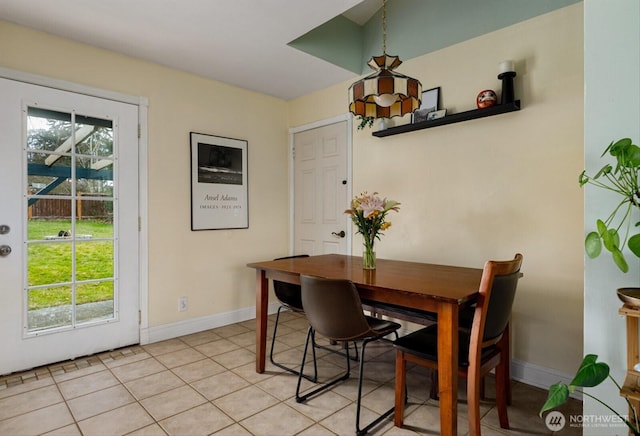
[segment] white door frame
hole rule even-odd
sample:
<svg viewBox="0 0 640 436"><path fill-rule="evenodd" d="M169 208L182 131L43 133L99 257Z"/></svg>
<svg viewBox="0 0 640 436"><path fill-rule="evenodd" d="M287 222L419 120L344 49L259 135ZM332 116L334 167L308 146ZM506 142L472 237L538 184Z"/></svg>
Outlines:
<svg viewBox="0 0 640 436"><path fill-rule="evenodd" d="M352 117L350 113L346 113L341 115L294 127L289 129L289 205L289 238L290 242L289 247L289 251L290 255L294 253L294 228L295 224L294 219L294 182L295 178L294 157L294 135L301 132L341 122L346 121L347 131L346 137L347 143L347 148L346 152L347 156L347 199L353 198L352 185ZM350 254L352 250L352 232L348 231L346 237L347 253Z"/></svg>
<svg viewBox="0 0 640 436"><path fill-rule="evenodd" d="M66 81L0 67L0 77L30 84L44 86L50 88L131 104L139 106L138 112L139 136L138 140L139 150L139 166L138 170L139 178L139 241L139 286L140 310L141 314L139 327L140 331L140 344L149 343L148 324L148 187L147 130L148 98L133 96L116 92L92 87Z"/></svg>

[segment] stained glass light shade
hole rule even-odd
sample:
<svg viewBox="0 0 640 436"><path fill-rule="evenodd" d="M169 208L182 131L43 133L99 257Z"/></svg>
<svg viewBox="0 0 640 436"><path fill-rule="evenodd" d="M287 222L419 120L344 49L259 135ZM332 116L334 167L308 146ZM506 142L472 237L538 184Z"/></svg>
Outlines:
<svg viewBox="0 0 640 436"><path fill-rule="evenodd" d="M403 62L396 56L391 56L384 54L380 56L373 56L367 64L376 71L352 84L349 89L349 109L352 114L366 117L390 118L411 113L421 106L422 85L418 80L399 73L393 70Z"/></svg>

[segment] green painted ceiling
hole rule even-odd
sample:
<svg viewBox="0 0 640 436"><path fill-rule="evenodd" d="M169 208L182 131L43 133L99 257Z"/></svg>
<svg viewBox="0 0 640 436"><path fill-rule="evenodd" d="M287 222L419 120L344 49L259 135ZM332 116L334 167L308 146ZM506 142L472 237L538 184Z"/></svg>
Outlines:
<svg viewBox="0 0 640 436"><path fill-rule="evenodd" d="M404 61L508 26L531 18L578 2L583 0L387 0L387 54L397 55ZM372 55L382 55L382 33L381 12L380 10L367 22L361 26L342 16L336 17L293 41L288 45L358 74L366 73L370 70L366 63Z"/></svg>

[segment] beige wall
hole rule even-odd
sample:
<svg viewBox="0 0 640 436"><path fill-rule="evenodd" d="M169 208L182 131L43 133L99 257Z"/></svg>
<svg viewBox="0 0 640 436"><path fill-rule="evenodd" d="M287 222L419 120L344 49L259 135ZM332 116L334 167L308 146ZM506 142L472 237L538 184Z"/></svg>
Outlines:
<svg viewBox="0 0 640 436"><path fill-rule="evenodd" d="M244 265L248 262L288 254L288 191L286 102L113 53L30 30L0 20L0 66L114 91L148 98L149 274L149 327L220 313L255 305L255 273ZM249 196L249 230L192 231L190 227L189 131L248 140ZM189 298L189 312L177 312L178 298L184 295Z"/></svg>
<svg viewBox="0 0 640 436"><path fill-rule="evenodd" d="M580 3L404 63L398 71L420 79L424 89L441 86L442 106L454 113L475 108L475 97L479 91L488 88L499 90L498 65L504 58L516 61L516 97L522 100L523 109L519 112L383 138L371 137L371 130L357 131L354 126L353 157L354 192L376 191L402 203L400 214L393 217L393 225L376 248L379 257L481 266L486 258L509 258L517 251L524 254L524 277L520 285L513 316L514 358L571 374L582 358L583 230L583 198L577 180L583 166L583 40L582 7ZM299 125L345 112L348 82L296 100L289 105L291 125ZM354 236L354 254L361 254L360 236Z"/></svg>
<svg viewBox="0 0 640 436"><path fill-rule="evenodd" d="M583 106L582 4L578 4L404 63L399 71L420 78L425 89L441 85L443 106L454 112L475 108L475 95L484 88L499 89L498 62L514 58L518 72L516 94L524 103L521 112L379 139L354 128L353 155L354 192L375 190L402 202L402 208L377 250L380 257L481 266L486 258L507 258L519 251L525 255L524 274L514 313L514 358L570 373L582 355L582 194L576 179L582 168ZM248 262L288 253L288 128L343 114L347 105L347 82L287 103L283 101L27 29L0 21L0 66L149 98L148 138L149 206L149 327L153 327L254 305L254 272L243 266ZM189 131L222 135L249 140L249 230L190 232L189 200ZM190 312L177 312L177 299L183 294L189 297ZM354 251L360 253L357 236Z"/></svg>

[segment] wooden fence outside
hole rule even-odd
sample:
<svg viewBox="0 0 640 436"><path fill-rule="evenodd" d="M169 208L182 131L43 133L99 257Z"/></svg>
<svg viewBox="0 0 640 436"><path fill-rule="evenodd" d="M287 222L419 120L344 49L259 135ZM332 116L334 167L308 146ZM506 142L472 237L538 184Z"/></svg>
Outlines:
<svg viewBox="0 0 640 436"><path fill-rule="evenodd" d="M72 205L71 200L54 198L41 198L28 208L28 219L43 220L70 219L72 212ZM83 200L80 197L76 202L76 215L77 219L112 220L113 216L113 202L109 201Z"/></svg>

